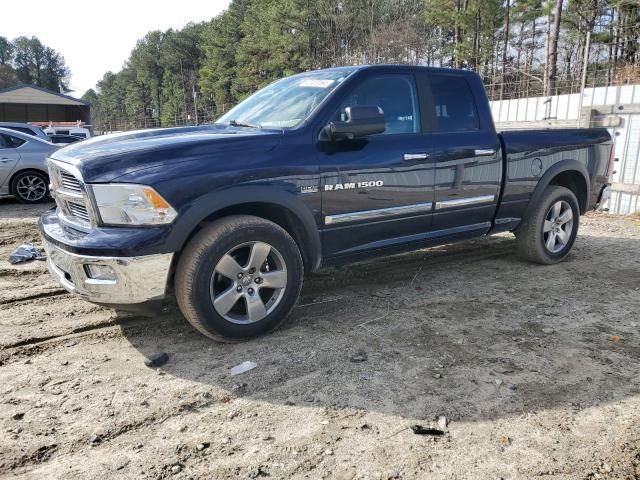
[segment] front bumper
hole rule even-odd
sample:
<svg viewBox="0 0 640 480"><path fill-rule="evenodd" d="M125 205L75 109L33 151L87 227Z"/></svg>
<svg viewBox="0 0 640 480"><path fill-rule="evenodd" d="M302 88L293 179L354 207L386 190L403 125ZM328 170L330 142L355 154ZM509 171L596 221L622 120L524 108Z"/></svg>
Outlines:
<svg viewBox="0 0 640 480"><path fill-rule="evenodd" d="M173 257L173 253L159 254L131 257L88 256L69 252L51 243L44 236L42 237L47 256L47 265L50 272L65 289L91 302L112 306L132 307L139 304L147 304L151 302L160 301L164 298ZM102 272L108 272L107 278L92 278L91 265L100 268Z"/></svg>

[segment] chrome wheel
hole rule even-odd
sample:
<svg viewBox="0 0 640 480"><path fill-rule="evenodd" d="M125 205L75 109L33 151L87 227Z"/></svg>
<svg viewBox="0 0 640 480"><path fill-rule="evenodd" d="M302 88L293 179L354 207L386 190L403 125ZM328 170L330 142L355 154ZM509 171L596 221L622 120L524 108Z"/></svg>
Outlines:
<svg viewBox="0 0 640 480"><path fill-rule="evenodd" d="M260 321L274 310L284 295L287 283L287 272L286 265L282 256L273 246L263 242L249 242L238 246L226 253L217 264L210 282L210 295L216 312L228 321L237 324L246 324Z"/></svg>
<svg viewBox="0 0 640 480"><path fill-rule="evenodd" d="M41 176L33 174L22 175L16 185L16 194L26 201L32 202L36 202L44 198L47 192L47 185L45 181Z"/></svg>
<svg viewBox="0 0 640 480"><path fill-rule="evenodd" d="M573 212L569 203L563 200L559 200L552 205L546 215L543 228L543 239L545 247L550 253L557 253L563 250L567 245L571 238L574 223L573 218Z"/></svg>

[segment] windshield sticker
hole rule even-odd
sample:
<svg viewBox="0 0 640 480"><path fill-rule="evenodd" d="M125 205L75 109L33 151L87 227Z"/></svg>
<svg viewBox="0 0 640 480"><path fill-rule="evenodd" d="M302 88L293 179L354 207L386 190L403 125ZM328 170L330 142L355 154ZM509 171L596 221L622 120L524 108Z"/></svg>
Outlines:
<svg viewBox="0 0 640 480"><path fill-rule="evenodd" d="M298 85L302 87L317 88L327 88L331 86L335 81L331 79L305 79Z"/></svg>

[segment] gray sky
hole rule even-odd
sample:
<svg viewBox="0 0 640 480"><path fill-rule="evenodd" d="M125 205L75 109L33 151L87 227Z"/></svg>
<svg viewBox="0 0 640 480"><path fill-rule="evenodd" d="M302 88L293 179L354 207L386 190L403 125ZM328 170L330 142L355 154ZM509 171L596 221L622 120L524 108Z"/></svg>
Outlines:
<svg viewBox="0 0 640 480"><path fill-rule="evenodd" d="M75 90L71 95L80 97L87 89L95 87L96 82L109 70L116 72L120 69L138 40L151 30L165 30L169 28L181 28L190 21L197 22L211 19L227 7L229 0L182 0L178 2L166 0L109 0L105 2L55 2L36 0L21 5L14 2L16 13L0 15L0 35L12 39L18 36L37 36L44 44L53 48L63 55L72 75L70 85Z"/></svg>

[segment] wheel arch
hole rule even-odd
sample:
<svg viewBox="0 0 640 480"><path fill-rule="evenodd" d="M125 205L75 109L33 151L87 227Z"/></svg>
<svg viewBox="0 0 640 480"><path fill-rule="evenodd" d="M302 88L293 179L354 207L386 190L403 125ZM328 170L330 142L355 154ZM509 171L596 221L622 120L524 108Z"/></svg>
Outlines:
<svg viewBox="0 0 640 480"><path fill-rule="evenodd" d="M581 214L583 214L587 211L590 192L589 174L584 164L574 160L565 160L550 167L540 179L532 194L523 218L528 218L533 210L539 203L546 188L550 185L562 186L573 191L577 198Z"/></svg>
<svg viewBox="0 0 640 480"><path fill-rule="evenodd" d="M278 224L292 236L299 248L306 269L313 271L318 270L321 260L321 243L318 228L311 211L304 203L289 192L262 187L239 187L205 195L191 203L181 212L168 240L175 252L180 252L191 238L207 224L225 216L242 214L260 217Z"/></svg>

